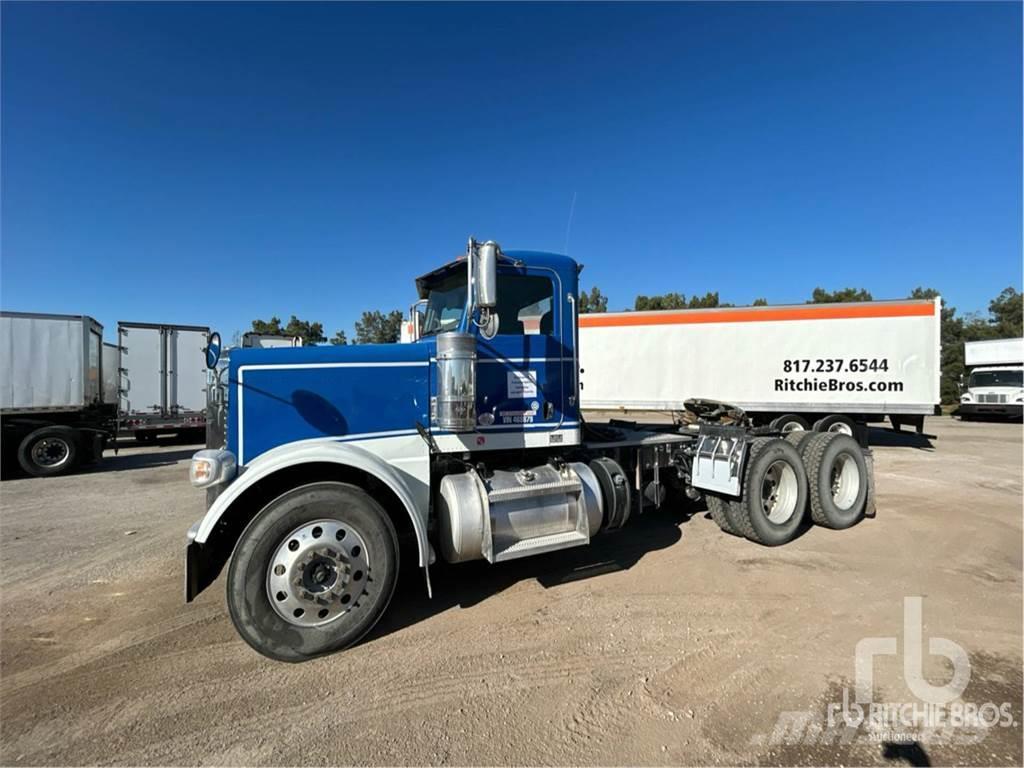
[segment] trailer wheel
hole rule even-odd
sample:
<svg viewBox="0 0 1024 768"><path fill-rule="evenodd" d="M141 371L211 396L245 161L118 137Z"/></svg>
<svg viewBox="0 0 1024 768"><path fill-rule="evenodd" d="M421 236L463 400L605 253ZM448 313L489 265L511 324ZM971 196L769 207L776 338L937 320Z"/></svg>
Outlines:
<svg viewBox="0 0 1024 768"><path fill-rule="evenodd" d="M802 454L810 484L810 507L812 520L818 525L837 530L851 527L861 520L864 514L868 492L868 471L862 450L856 440L844 434L827 433L814 435L804 446Z"/></svg>
<svg viewBox="0 0 1024 768"><path fill-rule="evenodd" d="M722 497L706 494L705 499L708 511L714 521L723 532L738 536L742 535L739 531L735 529L729 518L729 506L732 502Z"/></svg>
<svg viewBox="0 0 1024 768"><path fill-rule="evenodd" d="M824 417L815 422L812 429L816 432L828 432L848 435L852 437L856 434L856 423L848 417L840 414L833 414Z"/></svg>
<svg viewBox="0 0 1024 768"><path fill-rule="evenodd" d="M810 430L810 426L806 419L796 414L785 414L777 417L770 422L771 429L787 434L794 432Z"/></svg>
<svg viewBox="0 0 1024 768"><path fill-rule="evenodd" d="M64 426L46 426L32 431L21 441L18 451L19 464L25 472L34 477L56 476L71 471L77 465L79 457L78 442L80 435L77 430Z"/></svg>
<svg viewBox="0 0 1024 768"><path fill-rule="evenodd" d="M741 533L752 541L768 546L777 546L788 542L794 538L805 518L807 502L807 476L798 451L790 441L778 438L758 438L751 443L745 471L740 501L730 502L731 520Z"/></svg>
<svg viewBox="0 0 1024 768"><path fill-rule="evenodd" d="M259 653L277 660L296 662L348 647L358 641L376 624L389 603L397 581L399 547L395 529L385 510L361 488L340 482L319 482L292 489L268 504L247 526L237 544L228 570L227 602L232 621L242 638Z"/></svg>

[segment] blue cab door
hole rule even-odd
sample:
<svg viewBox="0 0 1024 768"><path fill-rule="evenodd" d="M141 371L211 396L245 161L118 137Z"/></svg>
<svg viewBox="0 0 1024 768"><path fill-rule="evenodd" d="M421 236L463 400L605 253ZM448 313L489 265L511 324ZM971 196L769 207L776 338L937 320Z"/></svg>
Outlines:
<svg viewBox="0 0 1024 768"><path fill-rule="evenodd" d="M478 336L477 395L478 428L482 430L532 433L557 430L567 419L567 397L572 385L566 378L572 368L570 340L563 339L564 319L563 290L556 272L550 269L503 265L499 267L497 298L498 333L492 340L485 339L474 329Z"/></svg>

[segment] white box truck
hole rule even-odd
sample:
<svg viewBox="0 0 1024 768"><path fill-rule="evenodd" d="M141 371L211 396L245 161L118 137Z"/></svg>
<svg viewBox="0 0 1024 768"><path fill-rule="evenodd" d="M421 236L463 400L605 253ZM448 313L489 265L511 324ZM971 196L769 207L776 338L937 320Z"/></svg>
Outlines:
<svg viewBox="0 0 1024 768"><path fill-rule="evenodd" d="M151 441L163 433L194 433L200 438L205 433L207 377L204 359L209 335L209 327L199 326L127 322L118 323L120 394L119 432L131 432L141 442Z"/></svg>
<svg viewBox="0 0 1024 768"><path fill-rule="evenodd" d="M686 400L712 398L741 408L759 424L768 424L785 431L810 428L854 434L858 425L890 418L895 428L907 422L922 432L925 415L937 413L940 400L940 299L916 300L584 314L580 318L581 405L584 409L682 411Z"/></svg>
<svg viewBox="0 0 1024 768"><path fill-rule="evenodd" d="M956 415L965 420L978 417L997 417L1021 420L1024 406L1024 338L1015 338L970 342L965 343L965 364L969 371L965 386L961 383L961 402Z"/></svg>
<svg viewBox="0 0 1024 768"><path fill-rule="evenodd" d="M0 368L0 420L2 424L4 464L16 462L30 475L42 477L67 473L79 465L100 459L107 439L113 434L116 420L116 401L105 400L103 387L104 363L102 352L103 326L89 316L9 312L0 312Z"/></svg>

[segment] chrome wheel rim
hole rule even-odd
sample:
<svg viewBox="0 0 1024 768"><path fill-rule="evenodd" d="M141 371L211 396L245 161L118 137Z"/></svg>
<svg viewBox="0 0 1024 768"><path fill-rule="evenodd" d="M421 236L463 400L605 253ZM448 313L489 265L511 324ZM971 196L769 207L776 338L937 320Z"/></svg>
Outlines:
<svg viewBox="0 0 1024 768"><path fill-rule="evenodd" d="M781 430L783 434L788 434L794 432L804 431L804 427L798 422L794 421L790 421L783 424Z"/></svg>
<svg viewBox="0 0 1024 768"><path fill-rule="evenodd" d="M853 431L848 423L841 422L837 422L831 425L830 425L827 431L831 433L835 433L853 436Z"/></svg>
<svg viewBox="0 0 1024 768"><path fill-rule="evenodd" d="M322 626L336 620L357 606L369 580L369 561L364 538L352 525L333 519L322 519L304 523L284 537L273 554L268 565L266 582L269 601L277 614L289 624L302 627Z"/></svg>
<svg viewBox="0 0 1024 768"><path fill-rule="evenodd" d="M846 454L841 454L831 466L830 479L832 498L834 505L841 510L849 510L855 503L859 493L861 481L859 469L853 457Z"/></svg>
<svg viewBox="0 0 1024 768"><path fill-rule="evenodd" d="M67 441L61 438L51 437L37 441L32 447L31 452L32 459L37 465L48 468L60 467L70 459L71 449Z"/></svg>
<svg viewBox="0 0 1024 768"><path fill-rule="evenodd" d="M796 473L793 468L787 461L777 460L768 468L762 483L761 496L762 510L770 522L777 525L787 522L795 514L798 497L798 485Z"/></svg>

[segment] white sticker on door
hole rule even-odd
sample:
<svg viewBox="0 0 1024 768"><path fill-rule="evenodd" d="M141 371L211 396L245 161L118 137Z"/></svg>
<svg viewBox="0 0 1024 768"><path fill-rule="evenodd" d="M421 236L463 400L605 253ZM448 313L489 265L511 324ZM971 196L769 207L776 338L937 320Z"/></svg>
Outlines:
<svg viewBox="0 0 1024 768"><path fill-rule="evenodd" d="M536 371L508 371L507 375L508 389L508 399L519 399L532 398L537 396Z"/></svg>

